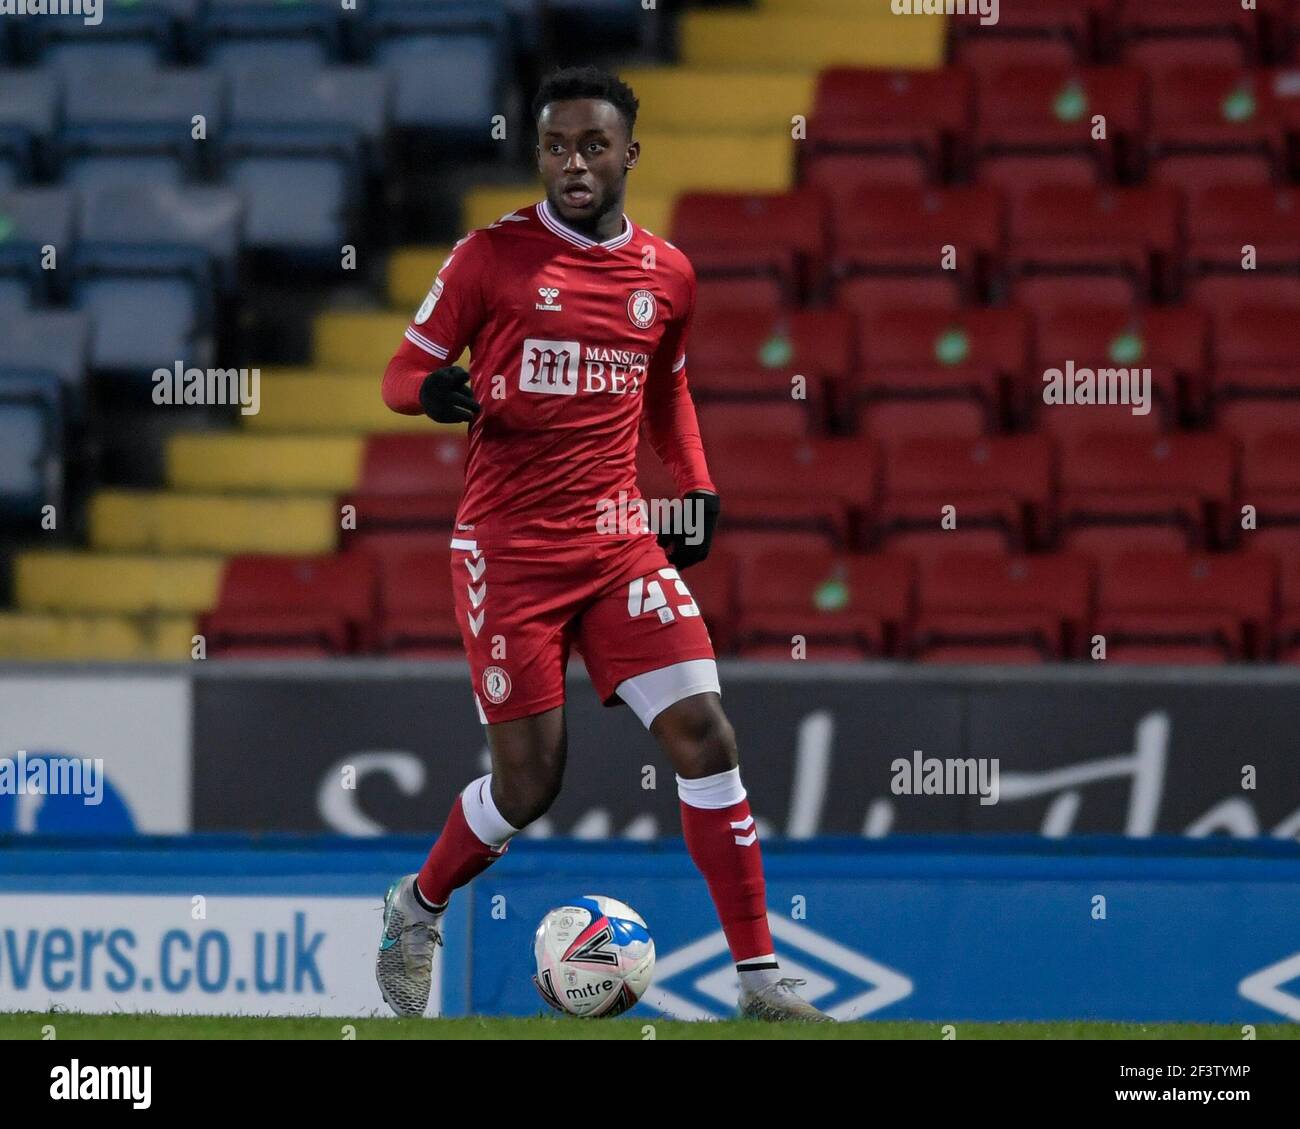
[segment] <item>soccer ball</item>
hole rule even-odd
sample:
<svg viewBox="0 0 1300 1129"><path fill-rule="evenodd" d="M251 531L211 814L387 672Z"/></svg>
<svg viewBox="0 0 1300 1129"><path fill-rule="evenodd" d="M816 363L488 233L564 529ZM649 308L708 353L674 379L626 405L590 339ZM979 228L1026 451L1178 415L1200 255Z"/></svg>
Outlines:
<svg viewBox="0 0 1300 1129"><path fill-rule="evenodd" d="M651 982L655 960L655 946L644 920L626 904L607 896L587 895L547 913L536 931L534 942L536 970L533 980L541 995L551 1007L567 1014L583 1017L606 1017L618 1015L632 1007L641 997Z"/></svg>

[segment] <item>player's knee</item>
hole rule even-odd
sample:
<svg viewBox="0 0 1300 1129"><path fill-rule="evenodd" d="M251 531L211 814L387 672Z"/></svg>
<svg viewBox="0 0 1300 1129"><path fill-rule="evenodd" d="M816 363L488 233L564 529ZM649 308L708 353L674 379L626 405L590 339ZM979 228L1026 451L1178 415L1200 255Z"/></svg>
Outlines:
<svg viewBox="0 0 1300 1129"><path fill-rule="evenodd" d="M559 793L560 787L558 779L534 778L511 780L507 782L498 781L500 795L496 796L494 791L498 809L506 820L514 827L521 830L545 814L553 804Z"/></svg>
<svg viewBox="0 0 1300 1129"><path fill-rule="evenodd" d="M738 766L738 755L734 730L719 704L715 702L696 708L690 708L678 711L665 733L665 743L678 774L691 780L728 771Z"/></svg>

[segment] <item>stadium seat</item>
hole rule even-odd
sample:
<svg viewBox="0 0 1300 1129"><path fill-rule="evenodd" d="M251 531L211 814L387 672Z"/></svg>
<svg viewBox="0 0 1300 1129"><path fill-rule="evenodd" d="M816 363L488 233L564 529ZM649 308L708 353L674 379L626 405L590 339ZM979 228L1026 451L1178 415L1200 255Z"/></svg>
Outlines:
<svg viewBox="0 0 1300 1129"><path fill-rule="evenodd" d="M319 51L337 58L342 46L343 21L351 13L329 0L301 0L289 7L275 0L208 0L203 12L201 35L209 59L219 61L224 47L254 43L282 46L291 43L309 45L313 57Z"/></svg>
<svg viewBox="0 0 1300 1129"><path fill-rule="evenodd" d="M27 188L0 192L0 274L7 281L20 280L26 292L42 301L55 297L55 280L60 275L57 269L43 269L44 247L54 247L56 255L71 255L74 229L74 200L71 192L63 188Z"/></svg>
<svg viewBox="0 0 1300 1129"><path fill-rule="evenodd" d="M820 278L825 268L826 228L820 195L807 191L761 194L689 193L679 198L673 213L671 240L690 256L702 289L708 285L715 306L724 301L720 293L723 286L737 281L766 280L783 305L798 305L814 280ZM763 239L755 239L756 230L764 232Z"/></svg>
<svg viewBox="0 0 1300 1129"><path fill-rule="evenodd" d="M5 97L0 103L0 165L10 170L13 182L29 180L44 159L46 149L52 140L58 120L59 93L57 76L48 70L25 71L10 69L5 71Z"/></svg>
<svg viewBox="0 0 1300 1129"><path fill-rule="evenodd" d="M354 489L360 472L363 444L358 436L291 436L176 432L168 439L166 455L166 480L175 489L199 491L237 490L251 493L342 492Z"/></svg>
<svg viewBox="0 0 1300 1129"><path fill-rule="evenodd" d="M1138 69L1123 67L1020 67L1006 68L984 76L980 84L979 117L972 137L980 182L995 184L1013 199L1031 187L1050 183L1103 184L1126 178L1136 170L1145 138L1145 115L1149 94L1146 76ZM1106 137L1103 143L1093 138L1095 114L1105 117Z"/></svg>
<svg viewBox="0 0 1300 1129"><path fill-rule="evenodd" d="M988 24L977 18L949 20L952 59L970 69L986 72L1017 64L1067 65L1086 62L1095 51L1096 19L1108 6L1104 0L1035 0L1031 3L1000 5L996 21Z"/></svg>
<svg viewBox="0 0 1300 1129"><path fill-rule="evenodd" d="M835 67L819 73L806 139L801 146L802 180L827 194L837 221L844 215L853 192L860 186L875 183L942 183L959 163L959 153L971 125L974 90L970 75L959 67L927 71L898 71Z"/></svg>
<svg viewBox="0 0 1300 1129"><path fill-rule="evenodd" d="M1234 65L1247 63L1259 59L1264 33L1260 23L1268 10L1281 8L1274 0L1261 0L1248 10L1239 4L1223 4L1215 0L1121 0L1115 26L1115 45L1125 62L1153 69L1178 64Z"/></svg>
<svg viewBox="0 0 1300 1129"><path fill-rule="evenodd" d="M815 436L823 430L818 419L812 414L805 402L789 400L783 402L774 400L753 402L719 401L701 403L697 407L697 417L706 452L714 442L725 439L748 438L759 445L770 437L793 439Z"/></svg>
<svg viewBox="0 0 1300 1129"><path fill-rule="evenodd" d="M969 308L954 312L887 308L862 321L859 349L862 364L850 389L849 412L889 410L894 404L923 414L925 407L966 407L948 423L957 423L956 434L974 434L996 430L1010 417L1014 395L1022 394L1028 369L1031 327L1028 316L1021 310ZM937 426L934 433L952 433L951 427ZM958 422L963 414L968 417L965 425ZM966 429L978 422L975 432Z"/></svg>
<svg viewBox="0 0 1300 1129"><path fill-rule="evenodd" d="M1138 552L1124 554L1101 567L1097 631L1106 639L1107 658L1158 660L1159 651L1127 652L1119 648L1171 648L1168 661L1187 661L1189 654L1184 648L1233 660L1264 657L1277 604L1277 567L1269 555L1253 553L1178 553Z"/></svg>
<svg viewBox="0 0 1300 1129"><path fill-rule="evenodd" d="M918 617L908 646L911 653L924 660L940 661L962 661L962 652L971 647L975 653L966 661L1005 661L1025 647L1040 659L1073 658L1083 654L1093 606L1093 568L1085 557L1070 554L1016 555L961 552L938 555L923 566L920 576Z"/></svg>
<svg viewBox="0 0 1300 1129"><path fill-rule="evenodd" d="M876 492L876 460L874 447L864 440L844 438L796 440L771 438L763 443L761 458L756 458L754 441L746 438L722 440L711 445L707 453L712 478L727 501L727 529L759 528L821 531L841 542L850 537L860 514L872 506Z"/></svg>
<svg viewBox="0 0 1300 1129"><path fill-rule="evenodd" d="M906 187L868 186L855 193L833 236L832 268L837 306L865 315L890 306L919 305L928 308L954 309L986 292L988 278L1001 262L1004 238L1002 201L995 191L981 186L916 190ZM946 270L944 247L953 247L956 260Z"/></svg>
<svg viewBox="0 0 1300 1129"><path fill-rule="evenodd" d="M233 653L320 656L370 650L378 607L377 565L364 553L312 557L272 556L239 556L226 562L217 607L200 618L199 631L206 636L209 656Z"/></svg>
<svg viewBox="0 0 1300 1129"><path fill-rule="evenodd" d="M1182 207L1179 193L1167 187L1123 188L1087 188L1056 186L1030 190L1013 224L1010 266L1013 277L1012 299L1040 313L1081 304L1142 304L1171 292L1177 272Z"/></svg>
<svg viewBox="0 0 1300 1129"><path fill-rule="evenodd" d="M706 624L716 652L720 654L732 653L735 648L736 619L739 599L738 591L740 567L737 557L716 540L707 559L691 568L682 576Z"/></svg>
<svg viewBox="0 0 1300 1129"><path fill-rule="evenodd" d="M1175 535L1186 548L1214 547L1226 533L1235 480L1235 454L1231 441L1216 434L1173 434L1164 436L1092 435L1073 437L1063 446L1061 464L1061 495L1058 526L1062 547L1105 555L1105 550L1114 548L1119 530L1128 546L1167 545ZM1105 538L1091 536L1100 527L1110 527Z"/></svg>
<svg viewBox="0 0 1300 1129"><path fill-rule="evenodd" d="M1182 416L1202 417L1209 387L1210 349L1210 322L1203 312L1191 307L1151 307L1135 310L1122 306L1073 305L1050 314L1038 322L1036 371L1039 376L1048 368L1062 368L1072 359L1076 366L1096 369L1107 366L1151 368L1154 392L1167 422ZM1027 388L1029 402L1041 400L1042 386L1035 378Z"/></svg>
<svg viewBox="0 0 1300 1129"><path fill-rule="evenodd" d="M1271 429L1250 437L1242 445L1240 500L1243 506L1253 506L1253 523L1248 529L1244 512L1236 542L1244 549L1274 553L1284 560L1300 556L1300 431L1280 429L1276 421Z"/></svg>
<svg viewBox="0 0 1300 1129"><path fill-rule="evenodd" d="M1050 528L1053 481L1053 453L1049 443L1040 436L997 436L971 439L949 438L910 438L885 447L885 490L872 536L889 550L929 557L954 549L1004 548L1017 552L1036 543L1040 530Z"/></svg>
<svg viewBox="0 0 1300 1129"><path fill-rule="evenodd" d="M381 652L396 657L418 658L451 657L462 652L461 632L457 621L448 552L445 545L439 550L409 553L380 562L380 602L383 609L378 628L378 645Z"/></svg>
<svg viewBox="0 0 1300 1129"><path fill-rule="evenodd" d="M199 14L200 0L117 0L104 5L103 18L93 25L82 20L27 20L21 30L25 55L30 58L48 60L66 49L85 51L88 60L112 58L116 48L142 49L140 57L150 60L175 60L190 47ZM126 61L130 61L130 55L120 55Z"/></svg>
<svg viewBox="0 0 1300 1129"><path fill-rule="evenodd" d="M1217 182L1265 184L1275 180L1284 166L1286 147L1284 129L1268 73L1234 66L1176 66L1153 73L1149 158L1152 180L1179 184L1190 190Z"/></svg>
<svg viewBox="0 0 1300 1129"><path fill-rule="evenodd" d="M46 505L61 506L62 500L64 442L61 416L50 403L49 390L30 381L8 376L0 368L0 519L32 525Z"/></svg>
<svg viewBox="0 0 1300 1129"><path fill-rule="evenodd" d="M41 611L127 614L160 613L197 613L209 609L216 601L223 562L219 557L206 556L97 553L29 550L17 554L14 560L15 606L26 611Z"/></svg>
<svg viewBox="0 0 1300 1129"><path fill-rule="evenodd" d="M1210 313L1239 306L1290 304L1300 308L1300 195L1300 190L1282 187L1220 184L1191 195L1188 218L1187 287L1189 299ZM1254 264L1246 270L1243 260L1246 247L1253 248Z"/></svg>
<svg viewBox="0 0 1300 1129"><path fill-rule="evenodd" d="M0 367L26 373L33 371L49 372L57 376L64 390L64 402L70 417L77 418L84 409L86 372L90 345L90 323L84 314L60 310L0 313L0 339L4 345Z"/></svg>
<svg viewBox="0 0 1300 1129"><path fill-rule="evenodd" d="M738 627L740 655L772 654L783 648L788 659L797 639L803 639L811 659L821 648L838 647L859 657L893 655L913 613L913 565L906 558L884 554L871 555L777 551L753 559L742 574L741 605Z"/></svg>

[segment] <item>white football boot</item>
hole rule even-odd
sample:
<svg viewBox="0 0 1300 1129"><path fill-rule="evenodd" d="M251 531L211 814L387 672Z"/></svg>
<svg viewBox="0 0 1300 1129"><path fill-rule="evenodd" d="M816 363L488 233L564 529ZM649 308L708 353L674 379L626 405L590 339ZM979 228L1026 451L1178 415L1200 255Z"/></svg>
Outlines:
<svg viewBox="0 0 1300 1129"><path fill-rule="evenodd" d="M439 923L442 914L433 915L417 903L412 891L416 875L412 874L399 879L390 886L385 896L382 935L376 962L376 978L384 1000L397 1015L405 1017L422 1017L426 1009L430 993L434 948L443 944Z"/></svg>
<svg viewBox="0 0 1300 1129"><path fill-rule="evenodd" d="M794 989L806 983L803 979L785 977L751 991L742 991L739 1002L738 1018L771 1021L835 1022L832 1016L822 1012L803 999Z"/></svg>

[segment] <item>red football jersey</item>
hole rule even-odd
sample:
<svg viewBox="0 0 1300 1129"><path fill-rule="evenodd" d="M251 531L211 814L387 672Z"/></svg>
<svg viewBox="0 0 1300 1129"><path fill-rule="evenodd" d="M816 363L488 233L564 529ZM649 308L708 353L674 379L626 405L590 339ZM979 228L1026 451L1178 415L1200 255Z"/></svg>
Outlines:
<svg viewBox="0 0 1300 1129"><path fill-rule="evenodd" d="M411 324L384 377L384 401L397 412L420 414L419 387L428 371L455 361L468 345L472 390L483 411L469 426L465 492L458 511L454 542L466 548L604 540L599 526L600 505L636 498L636 453L641 424L682 494L694 489L713 490L686 381L686 347L697 285L691 263L680 250L624 218L623 233L600 243L567 228L544 201L472 232L455 246Z"/></svg>

